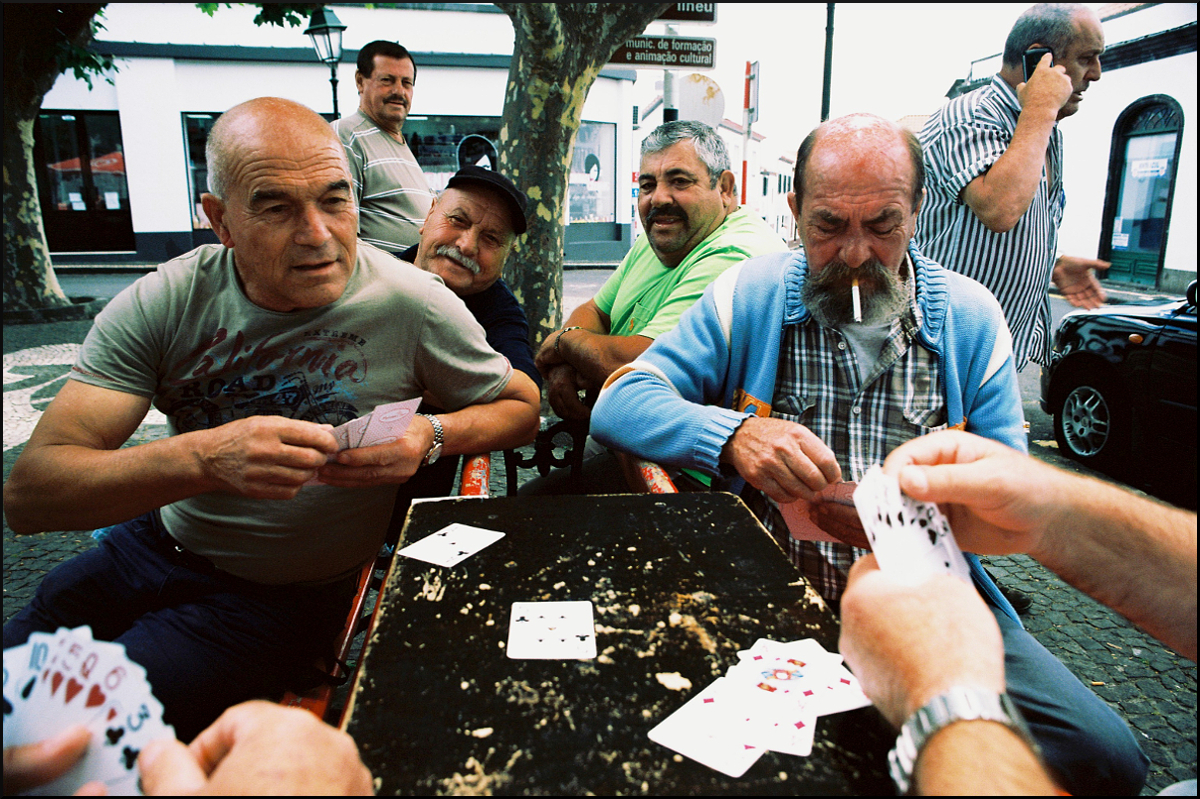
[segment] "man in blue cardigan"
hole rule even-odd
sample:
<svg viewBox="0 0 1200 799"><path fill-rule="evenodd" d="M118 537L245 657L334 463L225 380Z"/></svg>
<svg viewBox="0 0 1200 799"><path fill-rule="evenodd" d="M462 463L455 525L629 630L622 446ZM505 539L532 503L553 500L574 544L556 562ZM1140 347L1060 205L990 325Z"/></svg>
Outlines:
<svg viewBox="0 0 1200 799"><path fill-rule="evenodd" d="M1010 337L999 304L982 286L927 259L911 243L923 194L924 169L919 145L911 134L876 116L856 115L825 123L806 138L799 151L791 206L804 249L751 259L720 276L674 330L661 336L640 358L612 376L593 410L592 433L601 443L667 465L697 469L718 477L720 486L740 493L815 588L836 607L850 564L867 550L842 543L794 539L779 507L798 501L812 503L822 527L866 546L851 517L838 521L839 506L820 501L836 483L857 479L904 441L945 427L965 429L1026 451L1023 418ZM1008 689L1030 723L1050 765L1072 793L1140 789L1148 763L1124 723L1023 630L1012 609L970 554L973 581L999 620L1008 657Z"/></svg>

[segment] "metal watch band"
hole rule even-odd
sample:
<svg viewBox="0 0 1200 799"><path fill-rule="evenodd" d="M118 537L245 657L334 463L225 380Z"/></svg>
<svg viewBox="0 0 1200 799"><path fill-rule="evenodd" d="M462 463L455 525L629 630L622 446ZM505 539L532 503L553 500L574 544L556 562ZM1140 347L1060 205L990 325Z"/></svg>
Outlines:
<svg viewBox="0 0 1200 799"><path fill-rule="evenodd" d="M428 414L417 414L427 419L431 423L434 433L434 440L432 445L422 462L423 466L431 465L437 461L440 456L442 449L444 440L443 429L441 422L436 416Z"/></svg>
<svg viewBox="0 0 1200 799"><path fill-rule="evenodd" d="M954 687L935 697L911 716L902 727L894 748L889 754L889 772L900 794L906 794L910 787L916 760L926 741L939 730L957 721L984 720L1001 723L1018 733L1040 756L1040 752L1029 730L1015 705L1007 694L966 687Z"/></svg>

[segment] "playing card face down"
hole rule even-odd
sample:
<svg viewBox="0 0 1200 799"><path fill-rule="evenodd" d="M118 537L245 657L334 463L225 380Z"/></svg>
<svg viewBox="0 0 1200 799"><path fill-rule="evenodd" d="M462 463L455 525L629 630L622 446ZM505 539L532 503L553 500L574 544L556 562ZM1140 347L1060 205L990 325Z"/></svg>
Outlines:
<svg viewBox="0 0 1200 799"><path fill-rule="evenodd" d="M917 502L901 492L897 479L884 473L876 464L867 471L854 495L854 502L880 568L915 586L938 574L951 574L970 582L969 567L954 537L947 520L935 503Z"/></svg>
<svg viewBox="0 0 1200 799"><path fill-rule="evenodd" d="M68 795L87 782L102 781L110 795L138 795L137 757L144 745L154 740L175 738L173 729L162 721L162 706L151 694L143 667L127 659L123 645L93 640L88 627L71 630L62 627L55 633L33 633L25 644L4 651L4 747L45 741L73 724L83 724L92 734L87 753L72 769L58 779L28 792L33 795Z"/></svg>
<svg viewBox="0 0 1200 799"><path fill-rule="evenodd" d="M504 533L484 529L458 523L454 523L441 530L396 552L399 555L446 567L452 567L504 537Z"/></svg>
<svg viewBox="0 0 1200 799"><path fill-rule="evenodd" d="M508 657L514 659L591 659L597 656L593 607L591 601L561 601L557 602L516 602L512 605L509 635L506 651Z"/></svg>

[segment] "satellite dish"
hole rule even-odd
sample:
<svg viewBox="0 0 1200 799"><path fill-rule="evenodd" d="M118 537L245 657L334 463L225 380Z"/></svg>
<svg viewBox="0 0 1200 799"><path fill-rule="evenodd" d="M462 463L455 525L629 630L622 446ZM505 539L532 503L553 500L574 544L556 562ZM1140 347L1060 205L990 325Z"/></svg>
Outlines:
<svg viewBox="0 0 1200 799"><path fill-rule="evenodd" d="M716 82L703 74L693 73L676 79L676 103L680 120L693 120L702 122L716 129L724 119L725 99L722 91Z"/></svg>

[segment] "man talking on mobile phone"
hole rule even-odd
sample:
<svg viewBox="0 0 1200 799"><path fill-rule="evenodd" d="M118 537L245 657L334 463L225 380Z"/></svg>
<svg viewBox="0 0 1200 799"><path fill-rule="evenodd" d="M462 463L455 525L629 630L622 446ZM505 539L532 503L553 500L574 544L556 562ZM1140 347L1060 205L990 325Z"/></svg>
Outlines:
<svg viewBox="0 0 1200 799"><path fill-rule="evenodd" d="M1089 7L1076 4L1039 4L1025 11L1014 24L1005 44L1002 69L986 86L952 100L930 118L919 135L928 170L928 195L916 235L920 249L933 260L982 283L999 299L1014 340L1014 353L1019 370L1030 360L1045 364L1050 350L1050 310L1047 290L1052 281L1073 306L1095 308L1106 298L1094 272L1110 266L1105 261L1057 255L1057 239L1065 205L1062 170L1063 142L1057 123L1077 112L1091 84L1101 78L1100 57L1106 47L1101 21ZM1049 49L1026 80L1023 59L1030 48Z"/></svg>

